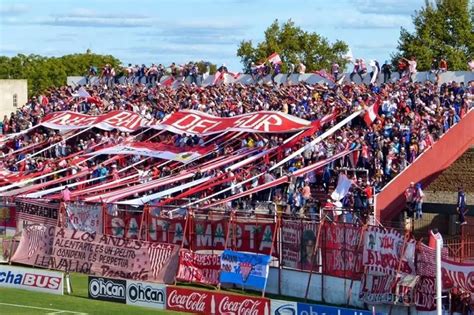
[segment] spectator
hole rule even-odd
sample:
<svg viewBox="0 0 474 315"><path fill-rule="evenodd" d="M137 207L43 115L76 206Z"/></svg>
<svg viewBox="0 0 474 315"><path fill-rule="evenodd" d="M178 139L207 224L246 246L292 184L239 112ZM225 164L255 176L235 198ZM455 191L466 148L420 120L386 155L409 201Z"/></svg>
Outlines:
<svg viewBox="0 0 474 315"><path fill-rule="evenodd" d="M417 64L416 59L413 55L409 60L405 58L403 58L407 63L408 64L409 76L410 82L414 82L416 73L417 71Z"/></svg>
<svg viewBox="0 0 474 315"><path fill-rule="evenodd" d="M467 224L465 217L468 211L465 193L463 187L459 187L458 189L456 209L458 213L458 222L461 226Z"/></svg>
<svg viewBox="0 0 474 315"><path fill-rule="evenodd" d="M408 217L412 218L414 213L415 205L415 201L416 189L414 183L415 182L411 182L409 187L405 190L406 208Z"/></svg>
<svg viewBox="0 0 474 315"><path fill-rule="evenodd" d="M422 207L424 199L424 195L425 196L420 183L418 183L417 185L416 183L416 188L414 197L415 207L415 219L421 219L422 217Z"/></svg>
<svg viewBox="0 0 474 315"><path fill-rule="evenodd" d="M333 78L334 76L334 81L337 82L339 78L338 75L339 77L339 69L340 67L338 63L337 62L333 62L331 67L331 71Z"/></svg>
<svg viewBox="0 0 474 315"><path fill-rule="evenodd" d="M400 60L399 58L397 65L397 69L399 76L400 81L404 76L405 76L408 65L406 62L407 59L403 58L401 58Z"/></svg>
<svg viewBox="0 0 474 315"><path fill-rule="evenodd" d="M391 79L392 67L390 63L386 60L384 64L382 66L382 70L384 77L384 83L386 83L390 81Z"/></svg>
<svg viewBox="0 0 474 315"><path fill-rule="evenodd" d="M61 192L63 202L67 203L70 202L71 198L71 193L67 185L63 190L62 193Z"/></svg>

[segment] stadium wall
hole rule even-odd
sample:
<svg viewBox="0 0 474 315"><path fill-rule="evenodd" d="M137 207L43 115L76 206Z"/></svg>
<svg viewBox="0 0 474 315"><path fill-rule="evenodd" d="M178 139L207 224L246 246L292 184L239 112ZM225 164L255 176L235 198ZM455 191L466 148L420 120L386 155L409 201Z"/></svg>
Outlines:
<svg viewBox="0 0 474 315"><path fill-rule="evenodd" d="M279 84L287 82L294 84L303 81L309 84L323 83L326 82L330 84L331 82L319 75L307 73L308 74L291 74L289 79L286 74L280 74L275 77L275 82ZM440 82L443 83L455 81L458 82L469 82L474 80L474 72L462 71L453 71L440 74ZM253 83L252 75L242 74L236 80L231 74L226 74L224 81L227 83L237 82L245 85ZM67 85L74 86L86 84L86 78L79 76L71 76L67 78ZM435 77L427 72L420 72L415 75L415 80L422 82L428 79L434 81ZM198 78L198 84L205 86L210 85L214 82L215 75L209 75L203 81L202 77ZM398 80L399 76L398 73L392 73L392 80ZM263 81L266 83L271 82L271 76L266 76ZM93 85L98 83L98 78L95 77L90 80ZM356 75L353 82L360 83L360 77ZM369 83L370 77L367 75L364 79L364 83ZM383 75L381 74L378 81L379 84L383 83ZM349 82L349 72L345 76L344 81ZM163 76L161 82L165 81L169 76ZM123 83L124 79L120 77L119 82ZM175 81L174 86L177 86L179 83ZM146 79L142 79L142 83L144 83ZM189 77L186 81L190 82Z"/></svg>

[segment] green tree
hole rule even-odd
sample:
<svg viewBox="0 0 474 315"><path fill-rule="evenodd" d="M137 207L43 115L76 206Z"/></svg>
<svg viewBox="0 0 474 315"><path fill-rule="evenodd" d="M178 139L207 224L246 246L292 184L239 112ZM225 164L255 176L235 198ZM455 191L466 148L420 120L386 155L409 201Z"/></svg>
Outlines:
<svg viewBox="0 0 474 315"><path fill-rule="evenodd" d="M19 54L13 57L0 56L0 79L28 79L28 93L30 96L39 94L52 87L57 87L65 85L67 76L81 76L87 74L88 69L91 65L100 67L108 63L115 67L118 73L120 70L120 60L110 55L101 55L90 53L83 54L75 54L58 57L46 57L32 54L30 55Z"/></svg>
<svg viewBox="0 0 474 315"><path fill-rule="evenodd" d="M469 0L434 0L436 1L425 0L425 6L415 13L413 17L414 31L410 32L402 27L398 44L398 52L392 56L394 62L401 57L408 58L412 56L416 57L419 70L429 70L433 58L439 59L444 58L447 60L449 68L453 70L466 70L468 61L472 59L474 54L474 8L472 4Z"/></svg>
<svg viewBox="0 0 474 315"><path fill-rule="evenodd" d="M263 63L269 55L275 52L281 56L283 63L282 70L286 72L289 62L295 65L302 61L307 68L307 71L312 71L324 69L329 70L331 63L335 61L344 69L348 61L343 57L348 51L348 46L345 42L338 40L332 44L325 38L314 32L308 32L295 25L293 21L289 20L281 25L277 19L264 32L265 39L254 47L254 43L250 40L241 42L237 51L237 56L240 57L245 70L251 62L259 63Z"/></svg>

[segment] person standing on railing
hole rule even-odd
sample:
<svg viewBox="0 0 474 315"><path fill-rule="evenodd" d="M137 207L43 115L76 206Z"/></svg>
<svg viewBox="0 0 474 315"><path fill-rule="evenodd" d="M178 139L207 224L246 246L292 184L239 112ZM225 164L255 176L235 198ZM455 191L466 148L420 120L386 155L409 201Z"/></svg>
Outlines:
<svg viewBox="0 0 474 315"><path fill-rule="evenodd" d="M458 224L463 225L467 224L465 217L468 211L466 204L466 198L465 193L462 186L458 188L457 203L457 207L456 209L458 213L459 219Z"/></svg>

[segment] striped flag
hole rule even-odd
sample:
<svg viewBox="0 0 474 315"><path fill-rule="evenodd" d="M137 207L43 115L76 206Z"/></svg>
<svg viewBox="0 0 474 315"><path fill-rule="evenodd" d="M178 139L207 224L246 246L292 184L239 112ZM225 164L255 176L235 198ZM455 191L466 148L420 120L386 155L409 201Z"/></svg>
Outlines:
<svg viewBox="0 0 474 315"><path fill-rule="evenodd" d="M213 79L212 85L216 85L220 83L224 82L224 80L225 72L217 71L214 76L214 81Z"/></svg>
<svg viewBox="0 0 474 315"><path fill-rule="evenodd" d="M17 212L17 216L18 220L22 221L26 221L32 224L36 224L51 225L56 226L57 224L57 218L49 218L20 212Z"/></svg>
<svg viewBox="0 0 474 315"><path fill-rule="evenodd" d="M26 226L25 231L28 235L28 241L29 239L28 248L28 258L31 258L36 251L44 241L44 240L46 236L47 227L43 225L32 225L27 227Z"/></svg>
<svg viewBox="0 0 474 315"><path fill-rule="evenodd" d="M158 275L167 261L169 260L172 255L174 250L175 250L175 246L170 244L158 244L150 244L148 248L148 252L150 263L150 269L153 275L153 278L157 278Z"/></svg>

